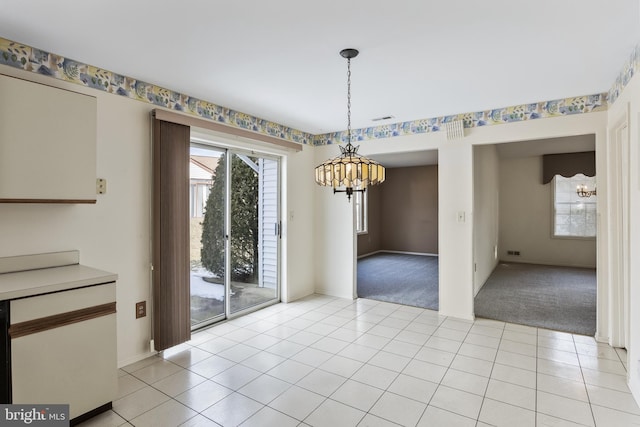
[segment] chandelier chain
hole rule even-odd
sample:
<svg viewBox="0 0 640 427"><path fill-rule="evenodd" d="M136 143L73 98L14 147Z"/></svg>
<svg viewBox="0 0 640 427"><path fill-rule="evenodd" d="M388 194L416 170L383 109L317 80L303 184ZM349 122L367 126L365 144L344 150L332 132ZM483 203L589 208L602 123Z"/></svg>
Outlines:
<svg viewBox="0 0 640 427"><path fill-rule="evenodd" d="M347 133L348 139L348 144L351 144L351 67L350 63L352 58L347 59L348 64L347 81L347 104L348 126Z"/></svg>

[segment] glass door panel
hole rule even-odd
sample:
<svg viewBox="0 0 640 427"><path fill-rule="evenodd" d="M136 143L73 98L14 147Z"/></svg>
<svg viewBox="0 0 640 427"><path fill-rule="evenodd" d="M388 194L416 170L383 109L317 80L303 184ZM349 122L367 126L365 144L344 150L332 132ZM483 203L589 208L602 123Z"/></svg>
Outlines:
<svg viewBox="0 0 640 427"><path fill-rule="evenodd" d="M239 311L278 299L278 255L280 234L278 189L279 165L278 160L252 155L233 153L231 157L230 220L230 313L235 313Z"/></svg>
<svg viewBox="0 0 640 427"><path fill-rule="evenodd" d="M192 144L190 151L190 261L191 273L190 277L191 299L191 324L194 329L225 318L225 304L226 286L225 282L226 260L226 195L227 191L226 164L226 150Z"/></svg>

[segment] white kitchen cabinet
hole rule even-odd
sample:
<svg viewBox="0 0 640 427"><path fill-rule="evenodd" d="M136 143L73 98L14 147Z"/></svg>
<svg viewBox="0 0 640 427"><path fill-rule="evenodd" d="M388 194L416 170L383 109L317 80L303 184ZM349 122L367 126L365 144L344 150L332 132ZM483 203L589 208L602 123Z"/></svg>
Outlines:
<svg viewBox="0 0 640 427"><path fill-rule="evenodd" d="M96 203L96 149L97 127L97 101L95 97L0 74L0 203Z"/></svg>

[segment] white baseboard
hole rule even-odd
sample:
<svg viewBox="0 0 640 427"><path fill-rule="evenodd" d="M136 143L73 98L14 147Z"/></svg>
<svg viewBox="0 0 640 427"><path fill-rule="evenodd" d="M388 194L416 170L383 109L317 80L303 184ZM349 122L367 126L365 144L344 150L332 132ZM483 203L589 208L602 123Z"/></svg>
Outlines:
<svg viewBox="0 0 640 427"><path fill-rule="evenodd" d="M158 354L158 352L150 352L142 354L123 360L119 361L118 362L118 367L119 369L127 366L132 364L150 357L154 356Z"/></svg>

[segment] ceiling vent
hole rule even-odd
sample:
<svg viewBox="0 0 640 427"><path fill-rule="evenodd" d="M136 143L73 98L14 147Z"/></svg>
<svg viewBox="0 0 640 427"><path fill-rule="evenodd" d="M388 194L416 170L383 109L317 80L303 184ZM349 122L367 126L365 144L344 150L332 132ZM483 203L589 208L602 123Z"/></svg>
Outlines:
<svg viewBox="0 0 640 427"><path fill-rule="evenodd" d="M451 140L460 139L464 137L464 128L462 120L458 120L445 123L445 128L447 140Z"/></svg>

